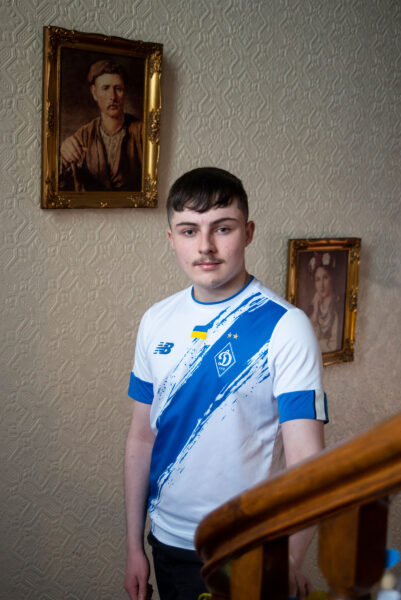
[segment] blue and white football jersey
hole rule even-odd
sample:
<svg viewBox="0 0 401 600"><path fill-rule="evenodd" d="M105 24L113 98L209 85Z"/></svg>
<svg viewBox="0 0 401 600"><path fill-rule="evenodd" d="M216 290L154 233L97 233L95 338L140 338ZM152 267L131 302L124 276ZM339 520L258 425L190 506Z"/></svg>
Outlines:
<svg viewBox="0 0 401 600"><path fill-rule="evenodd" d="M145 313L139 329L129 395L137 401L151 404L151 426L156 436L151 462L149 504L152 532L162 543L183 548L192 548L195 529L202 518L209 512L232 497L276 472L279 466L282 449L279 423L287 420L305 418L327 420L325 397L323 391L321 353L310 322L304 313L276 295L253 278L240 292L226 300L214 303L200 303L193 298L191 287L156 304Z"/></svg>

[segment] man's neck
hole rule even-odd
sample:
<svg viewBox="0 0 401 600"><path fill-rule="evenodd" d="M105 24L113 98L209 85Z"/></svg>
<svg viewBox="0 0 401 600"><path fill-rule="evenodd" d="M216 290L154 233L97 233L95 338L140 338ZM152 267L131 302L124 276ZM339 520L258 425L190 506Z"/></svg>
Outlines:
<svg viewBox="0 0 401 600"><path fill-rule="evenodd" d="M193 287L193 297L198 301L204 303L214 303L226 300L234 296L244 288L249 282L252 276L247 272L245 272L242 278L237 280L236 282L231 282L225 286L220 286L216 288L204 288L196 284Z"/></svg>
<svg viewBox="0 0 401 600"><path fill-rule="evenodd" d="M114 118L104 114L101 114L101 121L103 129L107 133L111 135L118 131L123 126L124 120L124 113Z"/></svg>

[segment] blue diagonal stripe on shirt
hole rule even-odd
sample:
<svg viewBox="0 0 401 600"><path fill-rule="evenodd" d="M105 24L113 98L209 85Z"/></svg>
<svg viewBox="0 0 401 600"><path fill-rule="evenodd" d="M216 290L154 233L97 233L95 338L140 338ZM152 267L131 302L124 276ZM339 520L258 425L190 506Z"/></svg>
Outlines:
<svg viewBox="0 0 401 600"><path fill-rule="evenodd" d="M237 388L251 376L252 369L256 366L251 360L270 339L275 326L287 309L272 301L254 302L248 311L242 313L214 344L205 352L199 365L181 387L177 389L159 418L159 431L156 437L152 456L150 484L150 511L154 508L162 488L174 470L178 468L177 458L193 435L198 431L210 415L225 399L228 393L232 391L232 383ZM215 357L230 342L236 362L219 377L216 368ZM264 377L269 377L266 358ZM259 299L264 297L258 294Z"/></svg>

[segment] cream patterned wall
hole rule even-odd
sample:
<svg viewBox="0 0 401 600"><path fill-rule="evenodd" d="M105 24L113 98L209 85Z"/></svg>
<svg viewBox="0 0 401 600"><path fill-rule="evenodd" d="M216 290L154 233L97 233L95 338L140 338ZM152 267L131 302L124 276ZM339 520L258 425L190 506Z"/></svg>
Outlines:
<svg viewBox="0 0 401 600"><path fill-rule="evenodd" d="M1 483L2 521L0 561L0 598L6 600L123 600L124 538L122 460L131 407L126 392L139 319L148 305L188 284L178 271L166 241L164 205L169 184L187 168L211 164L230 169L243 179L257 226L257 236L248 253L249 269L277 292L285 294L286 239L300 237L357 236L363 238L354 363L331 366L324 370L332 418L326 434L330 444L353 435L399 410L401 287L400 269L401 3L397 0L116 0L3 0L0 5L1 263ZM164 43L163 102L160 167L159 208L152 210L41 211L40 207L42 26L49 25ZM401 549L400 500L393 505L391 543Z"/></svg>

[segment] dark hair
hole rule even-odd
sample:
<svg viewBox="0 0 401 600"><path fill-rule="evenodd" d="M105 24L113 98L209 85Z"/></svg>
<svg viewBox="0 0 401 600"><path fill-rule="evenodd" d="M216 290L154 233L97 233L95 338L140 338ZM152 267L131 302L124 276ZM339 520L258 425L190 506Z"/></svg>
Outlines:
<svg viewBox="0 0 401 600"><path fill-rule="evenodd" d="M126 74L123 66L111 60L101 60L92 64L89 71L88 76L88 82L91 87L95 82L96 78L104 74L118 74L122 79L125 85L126 79Z"/></svg>
<svg viewBox="0 0 401 600"><path fill-rule="evenodd" d="M246 223L248 220L248 199L241 180L225 170L213 167L200 167L185 173L175 181L170 190L167 201L167 213L169 222L174 211L181 212L186 208L201 213L205 212L214 207L224 207L230 205L233 201L237 201L238 208L244 213Z"/></svg>

